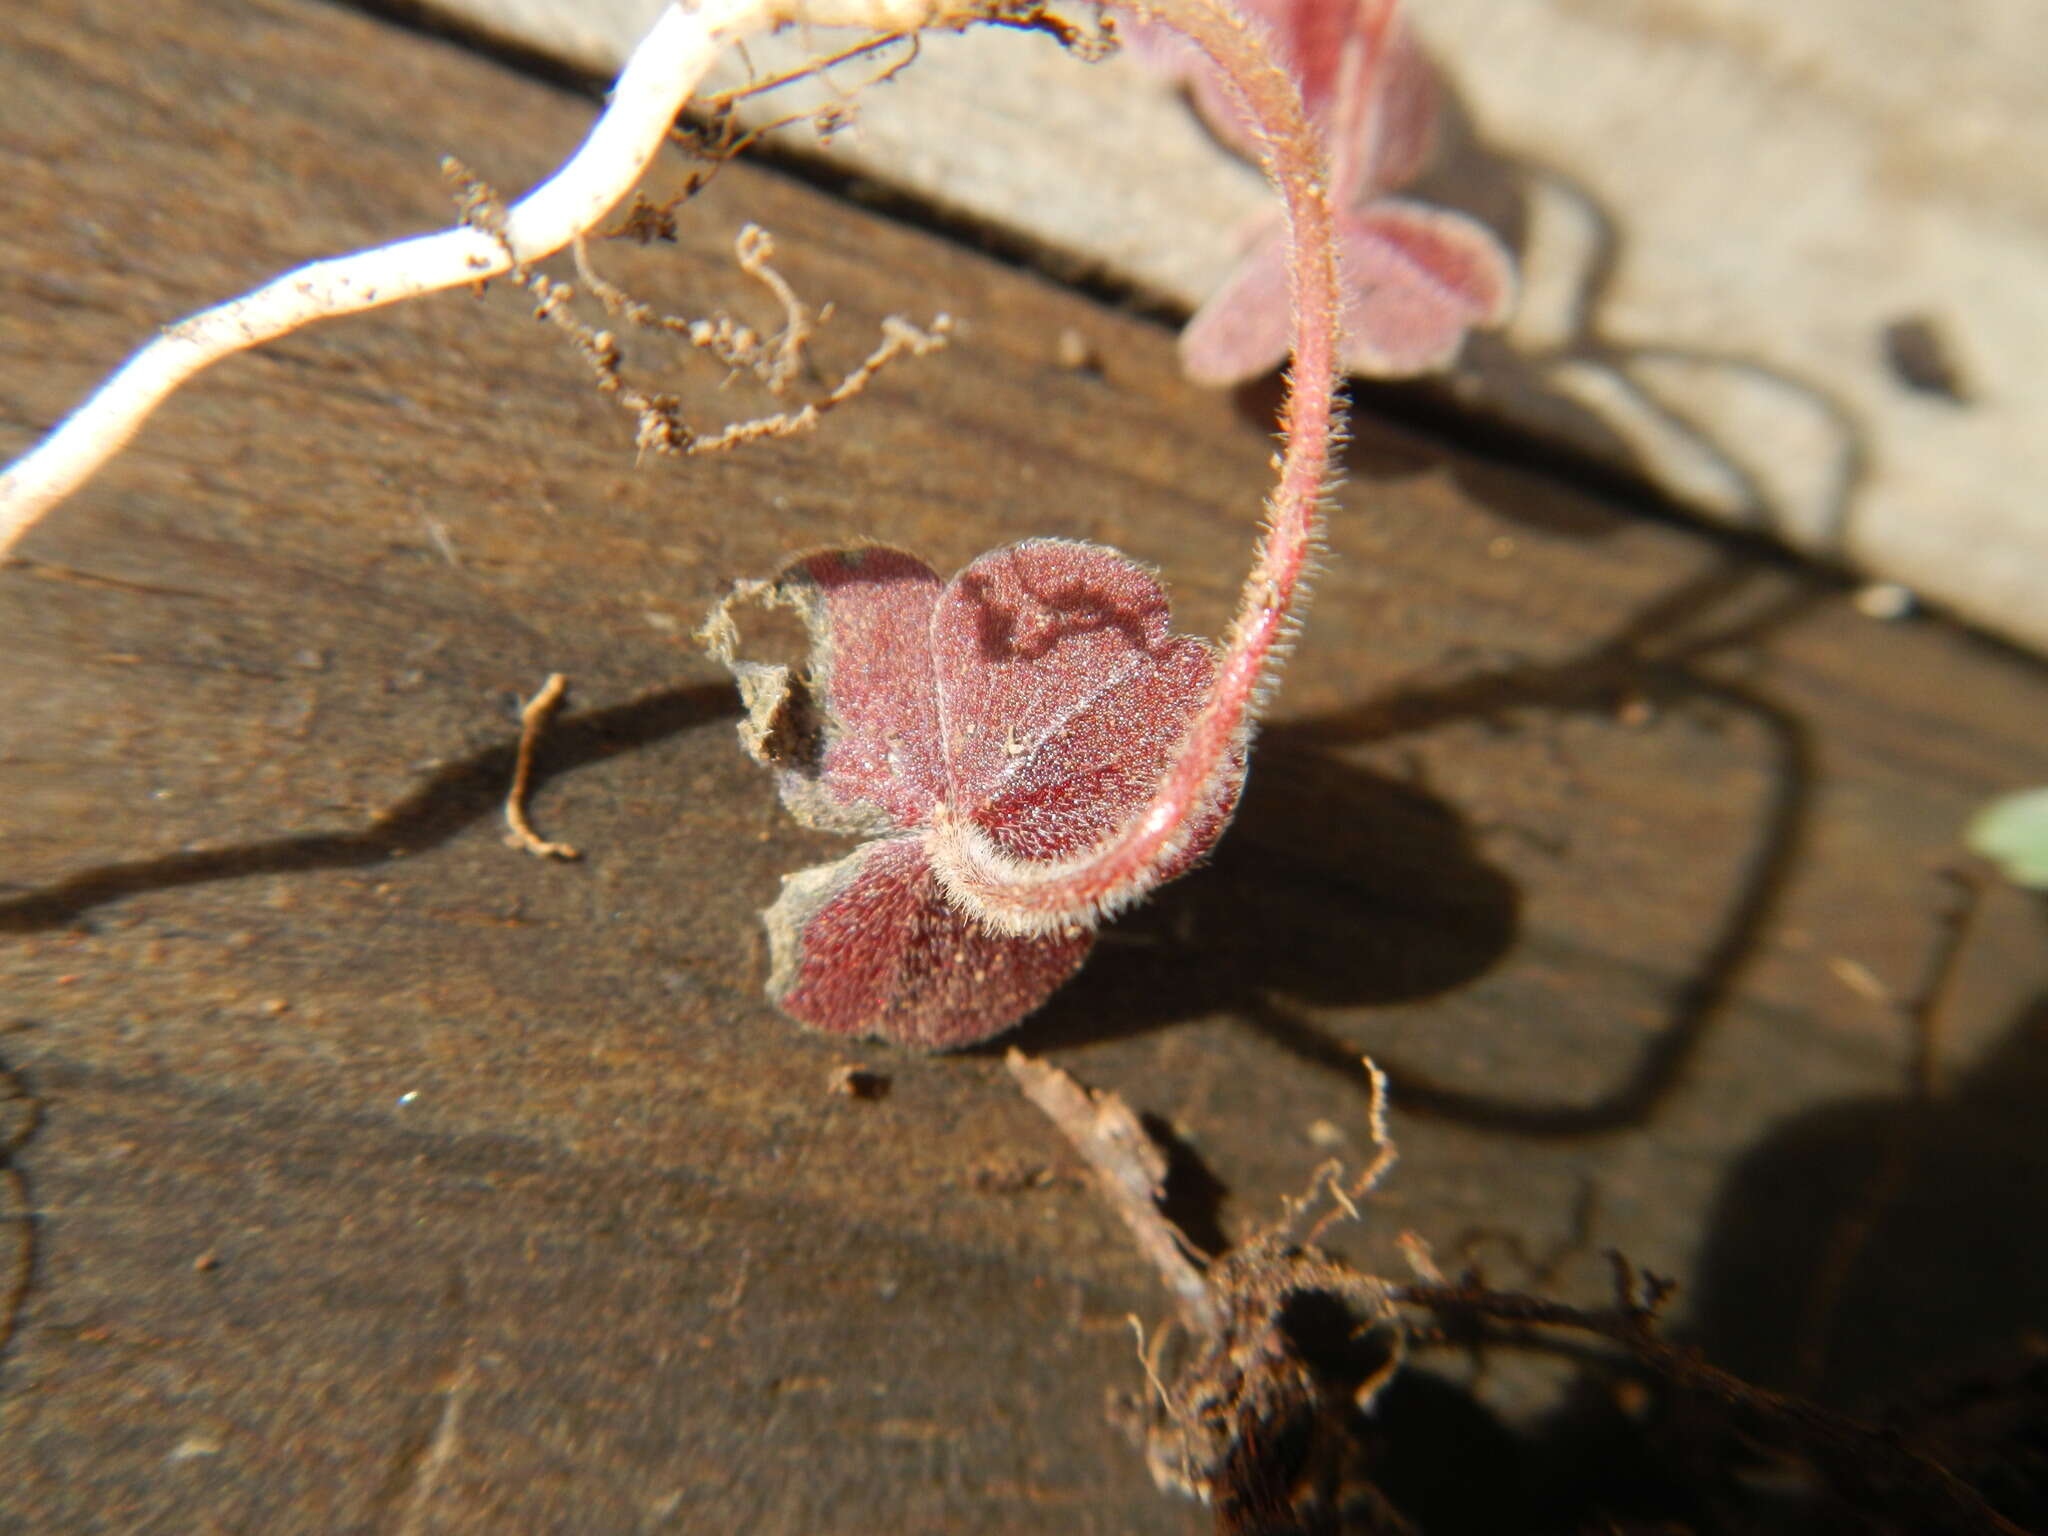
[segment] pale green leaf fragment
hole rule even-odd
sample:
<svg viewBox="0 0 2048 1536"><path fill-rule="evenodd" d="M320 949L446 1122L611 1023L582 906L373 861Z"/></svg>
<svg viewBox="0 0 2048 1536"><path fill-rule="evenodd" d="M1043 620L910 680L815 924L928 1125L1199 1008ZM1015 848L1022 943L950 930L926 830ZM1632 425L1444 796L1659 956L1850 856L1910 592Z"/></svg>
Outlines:
<svg viewBox="0 0 2048 1536"><path fill-rule="evenodd" d="M2002 797L1979 809L1966 828L1965 841L1971 850L1998 865L2007 878L2020 885L2048 891L2048 785Z"/></svg>

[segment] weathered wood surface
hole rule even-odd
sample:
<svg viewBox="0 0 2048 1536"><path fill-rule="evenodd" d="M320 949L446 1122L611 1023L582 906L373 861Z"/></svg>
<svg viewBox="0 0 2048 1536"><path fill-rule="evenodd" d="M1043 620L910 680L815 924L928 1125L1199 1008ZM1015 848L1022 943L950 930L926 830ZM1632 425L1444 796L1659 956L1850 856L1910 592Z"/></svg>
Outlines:
<svg viewBox="0 0 2048 1536"><path fill-rule="evenodd" d="M831 841L793 829L733 742L731 693L684 637L725 583L823 541L873 535L955 564L1006 538L1045 532L1107 539L1165 568L1185 626L1213 631L1226 613L1270 451L1264 426L1176 380L1169 336L742 166L686 209L679 246L601 253L608 270L678 306L755 305L725 253L740 220L767 224L804 293L837 301L825 361L858 357L881 313L947 307L966 322L955 350L892 374L816 436L711 462L633 466L628 427L511 292L452 296L300 336L203 379L0 571L0 1060L9 1072L7 1256L26 1280L0 1355L0 1527L39 1531L1191 1531L1205 1517L1157 1494L1103 1418L1104 1391L1139 1384L1124 1316L1165 1308L1113 1215L1077 1182L1017 1177L1072 1164L990 1055L924 1060L801 1034L765 1006L755 910ZM1359 1156L1363 1050L1394 1070L1403 1165L1347 1248L1388 1269L1402 1227L1522 1281L1516 1249L1555 1259L1554 1287L1595 1298L1606 1245L1686 1281L1691 1327L1727 1362L1781 1380L1818 1347L1820 1390L1837 1399L2003 1343L2040 1315L2048 983L2038 904L1990 895L1939 1039L1940 1103L1906 1115L1907 1030L1872 989L1912 987L1961 819L1989 793L2048 777L2042 672L1930 622L1878 628L1796 573L1360 423L1319 597L1239 820L1214 863L1125 925L1020 1042L1166 1118L1226 1188L1225 1230L1261 1219L1332 1149ZM0 21L0 453L24 446L155 325L307 257L446 221L442 152L515 189L555 164L590 109L447 47L297 0L84 0ZM589 857L546 865L499 841L517 698L554 669L576 690L545 751L536 817ZM1518 1423L1553 1399L1555 1368L1493 1361L1477 1401ZM1939 1131L1863 1227L1871 1178L1910 1122ZM827 1080L851 1060L891 1080L880 1103L836 1097ZM713 419L739 396L695 375L690 406ZM1103 360L1099 374L1057 364L1069 328Z"/></svg>
<svg viewBox="0 0 2048 1536"><path fill-rule="evenodd" d="M1448 152L1420 192L1486 218L1518 252L1525 278L1522 310L1503 336L1477 338L1449 386L1459 403L1643 477L1681 504L1911 588L2035 649L2048 648L2048 273L2047 116L2048 12L2031 0L1916 0L1873 8L1860 0L1414 0L1413 15L1453 86ZM1012 230L1061 257L1191 307L1221 283L1265 194L1256 175L1221 151L1162 83L1123 58L1080 69L1043 39L987 31L929 41L917 68L857 99L858 120L826 153L884 184ZM658 0L432 0L433 8L604 74L639 35ZM863 70L849 65L815 88L779 92L750 106L759 121L842 100ZM1928 390L1939 370L1894 362L1892 335L1931 336L1964 398ZM805 56L807 38L750 50L764 76Z"/></svg>

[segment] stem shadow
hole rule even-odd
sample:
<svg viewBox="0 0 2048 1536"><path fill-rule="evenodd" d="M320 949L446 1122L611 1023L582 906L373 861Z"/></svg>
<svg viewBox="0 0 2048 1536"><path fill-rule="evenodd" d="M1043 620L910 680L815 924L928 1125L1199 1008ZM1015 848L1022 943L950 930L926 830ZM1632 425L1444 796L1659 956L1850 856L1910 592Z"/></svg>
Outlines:
<svg viewBox="0 0 2048 1536"><path fill-rule="evenodd" d="M1429 791L1339 761L1335 749L1390 741L1459 720L1497 721L1513 710L1611 717L1618 699L1644 696L1662 705L1709 704L1759 724L1769 745L1768 788L1746 859L1700 959L1673 990L1665 1023L1613 1087L1586 1103L1539 1103L1446 1084L1375 1051L1404 1111L1529 1137L1574 1137L1622 1130L1648 1120L1735 992L1803 851L1816 771L1810 734L1802 720L1755 687L1712 675L1713 659L1756 644L1819 600L1820 592L1732 554L1653 601L1610 638L1562 662L1476 670L1445 681L1402 687L1347 711L1273 727L1260 742L1243 811L1209 871L1166 892L1138 922L1113 930L1083 976L1029 1027L1031 1049L1047 1051L1225 1010L1273 1044L1364 1092L1357 1046L1312 1019L1315 1006L1378 1005L1436 995L1482 976L1512 948L1521 921L1517 888L1476 852L1464 818Z"/></svg>
<svg viewBox="0 0 2048 1536"><path fill-rule="evenodd" d="M137 894L269 874L374 866L444 844L469 825L500 812L515 764L516 743L509 741L441 767L402 800L354 831L298 834L220 849L178 853L101 865L42 888L0 899L0 932L24 934L72 926L100 907ZM609 708L562 716L551 724L534 764L533 789L553 776L739 713L736 692L722 681L671 688Z"/></svg>

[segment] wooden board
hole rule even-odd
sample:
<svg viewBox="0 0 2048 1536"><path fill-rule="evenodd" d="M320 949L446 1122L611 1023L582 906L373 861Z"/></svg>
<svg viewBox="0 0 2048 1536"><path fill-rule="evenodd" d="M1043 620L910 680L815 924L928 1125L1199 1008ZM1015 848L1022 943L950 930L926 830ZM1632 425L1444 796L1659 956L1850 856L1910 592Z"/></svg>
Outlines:
<svg viewBox="0 0 2048 1536"><path fill-rule="evenodd" d="M2034 169L2048 156L2048 118L2038 108L2048 65L2048 13L2030 0L1921 0L1873 12L1862 0L1413 0L1413 16L1450 82L1445 154L1417 192L1485 218L1518 253L1525 284L1520 312L1502 335L1477 338L1445 387L1453 404L1642 479L1678 504L1914 591L2035 650L2048 648L2048 432L2048 198ZM824 153L907 196L1008 230L1061 270L1096 271L1190 309L1221 283L1266 195L1256 174L1224 153L1161 82L1124 58L1081 69L1044 39L986 31L928 41L917 67L854 99L855 121ZM434 10L608 76L656 8L654 0L434 0ZM779 91L751 107L759 121L844 101L862 70L848 65L814 88ZM816 40L795 37L749 50L763 76L790 68ZM783 139L817 154L803 127Z"/></svg>
<svg viewBox="0 0 2048 1536"><path fill-rule="evenodd" d="M962 317L954 350L896 371L814 437L686 465L633 462L630 428L512 292L455 295L307 333L208 375L0 571L0 1049L12 1194L0 1237L26 1280L0 1352L0 1525L27 1530L1192 1531L1206 1516L1154 1492L1102 1405L1140 1382L1125 1317L1165 1312L1155 1281L991 1053L931 1060L804 1035L764 1004L756 909L835 842L793 828L734 742L732 692L685 637L726 584L815 544L867 535L921 549L943 568L1027 533L1103 538L1163 567L1183 626L1214 633L1228 609L1266 473L1270 424L1177 381L1168 335L769 175L733 167L685 211L678 245L601 251L606 270L666 303L772 319L726 254L743 219L772 228L792 282L838 307L820 356L843 367L889 311ZM1317 602L1238 820L1215 862L1113 932L1082 977L1015 1039L1162 1117L1221 1185L1223 1232L1260 1222L1331 1152L1360 1157L1364 1050L1394 1071L1403 1167L1344 1247L1389 1270L1404 1227L1514 1283L1543 1255L1563 1295L1599 1297L1608 1245L1685 1281L1687 1327L1727 1362L1780 1380L1815 1349L1833 1401L1995 1348L2038 1319L2043 1235L2012 1208L2048 1171L2037 1114L2048 1066L2042 909L2006 890L1988 895L1940 1041L1939 1135L1828 1278L1905 1113L1912 1042L1882 995L1913 986L1960 821L1990 793L2048 777L2041 671L1936 624L1868 625L1839 592L1759 558L1416 443L1361 416ZM88 0L10 16L0 62L0 453L23 447L154 326L311 256L444 222L443 152L511 189L541 176L583 132L590 107L448 47L301 0ZM576 689L543 754L536 818L588 857L549 865L503 847L497 819L521 697L558 669ZM1432 1367L1473 1414L1528 1424L1569 1382L1554 1360ZM679 386L701 421L745 402L699 373ZM848 1061L890 1080L878 1103L830 1091ZM1073 330L1101 368L1061 366Z"/></svg>

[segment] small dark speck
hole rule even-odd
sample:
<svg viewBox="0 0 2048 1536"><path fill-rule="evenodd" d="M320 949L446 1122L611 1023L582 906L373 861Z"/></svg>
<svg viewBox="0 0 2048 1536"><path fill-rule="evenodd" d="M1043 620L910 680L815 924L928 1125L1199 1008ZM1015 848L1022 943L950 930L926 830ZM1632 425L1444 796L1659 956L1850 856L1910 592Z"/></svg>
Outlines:
<svg viewBox="0 0 2048 1536"><path fill-rule="evenodd" d="M1971 397L1960 375L1938 322L1923 314L1898 319L1885 326L1881 334L1884 357L1889 370L1901 384L1919 393L1938 396L1957 404L1968 404Z"/></svg>
<svg viewBox="0 0 2048 1536"><path fill-rule="evenodd" d="M833 1072L830 1083L833 1093L859 1101L874 1102L886 1097L891 1085L889 1078L854 1065L842 1065Z"/></svg>

